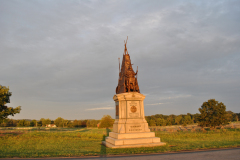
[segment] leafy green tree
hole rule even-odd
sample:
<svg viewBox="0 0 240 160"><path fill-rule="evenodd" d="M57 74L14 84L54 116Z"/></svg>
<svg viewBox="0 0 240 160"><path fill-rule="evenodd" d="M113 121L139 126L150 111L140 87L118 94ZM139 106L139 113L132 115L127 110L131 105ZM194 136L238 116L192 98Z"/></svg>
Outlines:
<svg viewBox="0 0 240 160"><path fill-rule="evenodd" d="M20 120L17 125L19 127L25 126L24 125L25 120Z"/></svg>
<svg viewBox="0 0 240 160"><path fill-rule="evenodd" d="M159 126L166 126L166 121L162 118L157 118L156 121L156 125Z"/></svg>
<svg viewBox="0 0 240 160"><path fill-rule="evenodd" d="M235 113L236 115L236 120L239 121L240 119L240 113Z"/></svg>
<svg viewBox="0 0 240 160"><path fill-rule="evenodd" d="M228 121L227 118L226 106L221 102L220 103L214 99L209 99L208 101L203 103L201 107L202 108L199 108L200 113L199 120L199 125L202 127L215 127L220 125L227 124Z"/></svg>
<svg viewBox="0 0 240 160"><path fill-rule="evenodd" d="M16 121L18 120L10 119L6 118L6 120L5 118L0 126L5 127L16 127L18 122Z"/></svg>
<svg viewBox="0 0 240 160"><path fill-rule="evenodd" d="M32 121L30 121L30 126L33 127L36 125L36 121L35 123L32 119Z"/></svg>
<svg viewBox="0 0 240 160"><path fill-rule="evenodd" d="M172 117L168 117L166 121L166 125L168 126L172 126L173 118Z"/></svg>
<svg viewBox="0 0 240 160"><path fill-rule="evenodd" d="M156 122L155 119L151 119L149 123L149 126L156 126Z"/></svg>
<svg viewBox="0 0 240 160"><path fill-rule="evenodd" d="M227 111L227 112L226 116L228 121L234 121L234 116L235 114L231 111Z"/></svg>
<svg viewBox="0 0 240 160"><path fill-rule="evenodd" d="M185 125L190 124L192 124L192 120L190 115L185 115L183 118L183 122L181 122Z"/></svg>
<svg viewBox="0 0 240 160"><path fill-rule="evenodd" d="M111 119L113 118L109 115L104 115L101 120L100 123L99 128L106 128L113 127L114 119Z"/></svg>
<svg viewBox="0 0 240 160"><path fill-rule="evenodd" d="M182 120L182 115L180 115L176 117L175 120L175 124L180 125Z"/></svg>
<svg viewBox="0 0 240 160"><path fill-rule="evenodd" d="M69 128L73 128L74 127L73 122L69 120L67 123L67 127Z"/></svg>
<svg viewBox="0 0 240 160"><path fill-rule="evenodd" d="M82 121L80 120L74 120L73 123L73 127L82 127Z"/></svg>
<svg viewBox="0 0 240 160"><path fill-rule="evenodd" d="M33 119L30 123L30 126L34 127L35 125L37 128L37 120Z"/></svg>
<svg viewBox="0 0 240 160"><path fill-rule="evenodd" d="M156 126L161 126L161 119L163 118L157 118L156 121Z"/></svg>
<svg viewBox="0 0 240 160"><path fill-rule="evenodd" d="M73 123L73 127L79 127L78 124L78 120L74 120Z"/></svg>
<svg viewBox="0 0 240 160"><path fill-rule="evenodd" d="M47 119L42 118L42 126L44 126L44 128L47 124L51 124L51 120L49 118ZM40 121L41 121L41 120L40 119Z"/></svg>
<svg viewBox="0 0 240 160"><path fill-rule="evenodd" d="M199 118L200 114L198 113L197 113L193 115L193 123L198 123Z"/></svg>
<svg viewBox="0 0 240 160"><path fill-rule="evenodd" d="M19 127L25 127L23 126L27 127L30 126L30 121L27 121L23 119L19 121L17 125Z"/></svg>
<svg viewBox="0 0 240 160"><path fill-rule="evenodd" d="M86 127L87 125L87 120L83 120L82 122L81 120L81 125L82 127Z"/></svg>
<svg viewBox="0 0 240 160"><path fill-rule="evenodd" d="M87 123L87 127L97 127L97 124L101 121L97 120L88 120Z"/></svg>
<svg viewBox="0 0 240 160"><path fill-rule="evenodd" d="M44 125L43 123L45 119L43 118L42 117L39 121L39 124L40 122L41 126L45 126Z"/></svg>
<svg viewBox="0 0 240 160"><path fill-rule="evenodd" d="M4 86L0 85L0 123L4 120L2 119L6 119L9 115L14 116L14 114L19 113L20 113L21 107L22 106L15 107L17 108L8 107L4 104L9 103L10 103L10 97L12 94L13 93L9 92L9 88L8 88Z"/></svg>
<svg viewBox="0 0 240 160"><path fill-rule="evenodd" d="M64 119L60 117L58 117L54 122L54 124L58 127L63 127L63 123Z"/></svg>
<svg viewBox="0 0 240 160"><path fill-rule="evenodd" d="M24 125L25 127L29 127L30 125L30 121L25 121Z"/></svg>
<svg viewBox="0 0 240 160"><path fill-rule="evenodd" d="M0 124L1 127L8 127L9 119L7 118L3 120L2 121Z"/></svg>
<svg viewBox="0 0 240 160"><path fill-rule="evenodd" d="M91 127L91 126L90 124L91 120L87 120L87 124L86 122L87 127Z"/></svg>
<svg viewBox="0 0 240 160"><path fill-rule="evenodd" d="M238 116L236 113L235 115L234 118L235 116L234 121L239 121Z"/></svg>

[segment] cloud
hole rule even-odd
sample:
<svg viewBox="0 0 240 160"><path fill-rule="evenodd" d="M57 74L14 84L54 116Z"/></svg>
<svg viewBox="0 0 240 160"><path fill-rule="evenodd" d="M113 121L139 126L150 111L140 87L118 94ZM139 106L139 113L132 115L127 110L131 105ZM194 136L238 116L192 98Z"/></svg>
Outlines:
<svg viewBox="0 0 240 160"><path fill-rule="evenodd" d="M144 104L147 105L160 105L165 103L155 103L153 104Z"/></svg>
<svg viewBox="0 0 240 160"><path fill-rule="evenodd" d="M185 98L191 97L193 95L178 95L174 96L164 97L159 98L160 100L171 99Z"/></svg>
<svg viewBox="0 0 240 160"><path fill-rule="evenodd" d="M100 108L96 108L86 109L87 110L92 110L90 111L95 110L113 110L115 108L113 107L104 107Z"/></svg>

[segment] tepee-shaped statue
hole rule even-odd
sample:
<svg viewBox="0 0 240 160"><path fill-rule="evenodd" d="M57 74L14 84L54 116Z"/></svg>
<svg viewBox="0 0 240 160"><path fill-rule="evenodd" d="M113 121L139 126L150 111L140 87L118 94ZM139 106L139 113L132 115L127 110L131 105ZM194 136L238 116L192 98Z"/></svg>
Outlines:
<svg viewBox="0 0 240 160"><path fill-rule="evenodd" d="M128 37L125 43L125 40L124 42L125 46L122 63L121 70L119 73L118 87L117 85L116 90L116 94L124 93L129 92L140 92L138 84L137 77L138 69L135 73L132 67L131 61L130 59L130 55L128 54L127 47L127 43ZM120 61L119 63L119 70L120 68Z"/></svg>
<svg viewBox="0 0 240 160"><path fill-rule="evenodd" d="M137 72L139 71L134 72L132 68L130 57L128 53L126 45L128 44L126 40L122 63L121 70L120 72L120 62L119 65L119 76L118 85L116 89L116 95L112 96L115 102L116 111L116 115L114 123L112 132L109 132L109 137L106 137L105 141L101 142L106 146L112 148L119 148L142 147L149 147L165 145L167 143L160 142L160 138L155 136L155 132L150 132L147 121L145 120L144 109L144 105L143 101L146 97L142 94L140 92L137 80Z"/></svg>

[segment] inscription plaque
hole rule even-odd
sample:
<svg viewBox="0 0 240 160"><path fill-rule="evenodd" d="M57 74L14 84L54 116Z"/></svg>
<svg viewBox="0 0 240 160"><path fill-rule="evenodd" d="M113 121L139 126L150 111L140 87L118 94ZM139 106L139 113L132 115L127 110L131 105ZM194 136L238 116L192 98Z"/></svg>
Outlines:
<svg viewBox="0 0 240 160"><path fill-rule="evenodd" d="M133 125L135 126L130 126L130 127L129 131L132 132L137 132L142 131L141 125Z"/></svg>

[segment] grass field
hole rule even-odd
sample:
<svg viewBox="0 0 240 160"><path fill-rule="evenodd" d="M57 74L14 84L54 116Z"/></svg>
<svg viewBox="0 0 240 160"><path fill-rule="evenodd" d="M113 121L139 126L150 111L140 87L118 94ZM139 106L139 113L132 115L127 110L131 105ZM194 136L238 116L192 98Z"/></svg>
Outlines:
<svg viewBox="0 0 240 160"><path fill-rule="evenodd" d="M126 154L153 153L174 151L189 150L202 149L215 148L238 147L240 146L240 129L235 129L211 130L204 132L200 131L190 132L192 131L177 132L156 131L156 136L161 138L161 141L168 144L165 146L146 148L111 149L101 145L101 142L107 135L106 129L91 129L84 128L80 129L50 129L46 130L44 129L6 130L0 129L0 158L13 157L19 157L23 158L30 157L59 157L84 156Z"/></svg>

